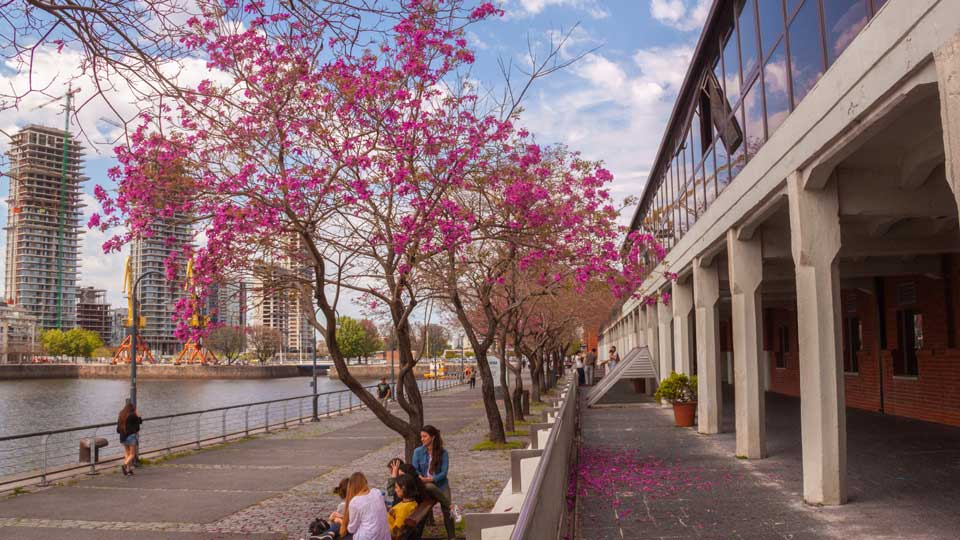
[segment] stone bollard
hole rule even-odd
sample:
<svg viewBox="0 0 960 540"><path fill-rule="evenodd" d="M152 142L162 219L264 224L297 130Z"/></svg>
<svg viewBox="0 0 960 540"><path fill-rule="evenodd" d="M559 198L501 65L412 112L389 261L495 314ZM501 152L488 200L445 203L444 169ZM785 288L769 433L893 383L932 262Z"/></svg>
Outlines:
<svg viewBox="0 0 960 540"><path fill-rule="evenodd" d="M530 415L530 390L523 390L522 395L522 410L524 415Z"/></svg>

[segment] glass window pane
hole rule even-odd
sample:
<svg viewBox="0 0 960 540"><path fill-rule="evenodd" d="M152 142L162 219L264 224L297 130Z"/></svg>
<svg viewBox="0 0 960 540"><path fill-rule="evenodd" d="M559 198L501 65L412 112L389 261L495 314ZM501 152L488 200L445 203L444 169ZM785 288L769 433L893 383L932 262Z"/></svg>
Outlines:
<svg viewBox="0 0 960 540"><path fill-rule="evenodd" d="M704 203L702 206L706 211L716 198L718 191L715 166L714 165L714 150L710 149L705 156L703 169L704 171Z"/></svg>
<svg viewBox="0 0 960 540"><path fill-rule="evenodd" d="M723 57L724 77L722 78L725 88L725 92L728 100L731 105L736 104L739 98L740 84L739 59L737 44L736 34L735 30L731 30L730 34L724 44Z"/></svg>
<svg viewBox="0 0 960 540"><path fill-rule="evenodd" d="M697 186L703 181L697 178L702 175L702 171L698 169L688 175L688 181L685 190L686 203L684 211L687 217L687 231L695 224L698 216L697 211Z"/></svg>
<svg viewBox="0 0 960 540"><path fill-rule="evenodd" d="M886 0L873 0L873 4L874 12L875 13L888 1Z"/></svg>
<svg viewBox="0 0 960 540"><path fill-rule="evenodd" d="M722 141L718 138L714 145L716 158L716 174L717 188L718 192L722 192L730 180L729 172L728 155L726 148Z"/></svg>
<svg viewBox="0 0 960 540"><path fill-rule="evenodd" d="M795 108L824 73L824 62L823 57L818 2L814 0L807 0L789 26L790 56L794 106Z"/></svg>
<svg viewBox="0 0 960 540"><path fill-rule="evenodd" d="M796 10L800 5L803 0L786 0L786 11L788 20L794 14ZM813 0L811 1L817 1Z"/></svg>
<svg viewBox="0 0 960 540"><path fill-rule="evenodd" d="M765 141L763 119L763 111L762 102L759 89L761 85L757 81L745 94L744 103L745 125L745 132L747 151L749 157L754 156Z"/></svg>
<svg viewBox="0 0 960 540"><path fill-rule="evenodd" d="M790 101L788 88L789 80L788 81L785 47L781 41L764 67L764 83L766 99L767 125L769 136L771 136L790 113Z"/></svg>
<svg viewBox="0 0 960 540"><path fill-rule="evenodd" d="M745 152L746 144L741 144L735 151L731 153L729 159L730 163L729 167L730 171L730 181L732 182L744 167L746 164L747 158ZM736 122L740 122L742 126L743 118L742 108L734 112Z"/></svg>
<svg viewBox="0 0 960 540"><path fill-rule="evenodd" d="M740 10L738 18L738 26L739 30L743 80L745 84L749 82L756 73L755 72L758 65L756 19L755 19L754 0L741 1Z"/></svg>
<svg viewBox="0 0 960 540"><path fill-rule="evenodd" d="M777 40L784 33L783 5L781 0L762 0L758 2L758 14L760 29L760 34L762 49L765 58L774 46Z"/></svg>
<svg viewBox="0 0 960 540"><path fill-rule="evenodd" d="M690 129L690 136L691 142L690 146L692 153L692 163L695 167L699 162L702 155L702 149L700 133L700 116L695 112L692 117Z"/></svg>
<svg viewBox="0 0 960 540"><path fill-rule="evenodd" d="M828 63L832 64L851 42L865 25L868 19L867 0L824 0L824 18L827 42Z"/></svg>

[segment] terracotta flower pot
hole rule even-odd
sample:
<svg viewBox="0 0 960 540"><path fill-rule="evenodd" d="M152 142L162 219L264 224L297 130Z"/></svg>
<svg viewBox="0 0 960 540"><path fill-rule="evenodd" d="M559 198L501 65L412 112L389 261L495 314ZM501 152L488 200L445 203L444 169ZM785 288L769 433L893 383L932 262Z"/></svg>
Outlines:
<svg viewBox="0 0 960 540"><path fill-rule="evenodd" d="M678 427L690 427L694 425L695 414L697 406L696 402L679 403L675 402L673 406L675 421L675 425Z"/></svg>

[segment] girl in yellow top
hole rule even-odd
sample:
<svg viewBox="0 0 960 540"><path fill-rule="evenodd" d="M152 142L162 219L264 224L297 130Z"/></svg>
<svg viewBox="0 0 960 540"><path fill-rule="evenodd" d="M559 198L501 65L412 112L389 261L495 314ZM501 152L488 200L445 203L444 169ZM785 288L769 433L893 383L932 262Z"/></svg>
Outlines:
<svg viewBox="0 0 960 540"><path fill-rule="evenodd" d="M408 475L401 475L396 479L395 488L397 499L401 501L395 505L389 510L387 518L391 536L395 540L400 538L404 528L405 521L414 511L418 504L417 484L414 478Z"/></svg>

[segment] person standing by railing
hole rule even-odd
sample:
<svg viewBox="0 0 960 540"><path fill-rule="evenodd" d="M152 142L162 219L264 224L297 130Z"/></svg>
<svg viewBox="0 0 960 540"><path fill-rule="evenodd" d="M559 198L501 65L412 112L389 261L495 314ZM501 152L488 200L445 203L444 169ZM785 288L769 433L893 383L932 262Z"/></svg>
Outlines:
<svg viewBox="0 0 960 540"><path fill-rule="evenodd" d="M585 367L586 377L586 384L591 387L594 383L595 370L597 362L597 352L595 347L586 355Z"/></svg>
<svg viewBox="0 0 960 540"><path fill-rule="evenodd" d="M137 455L138 439L138 434L143 420L129 399L126 404L119 414L117 424L117 432L120 437L120 442L123 446L124 450L124 462L122 466L122 470L125 476L134 474L134 467L133 463Z"/></svg>
<svg viewBox="0 0 960 540"><path fill-rule="evenodd" d="M443 447L443 442L439 430L431 425L426 425L421 429L420 436L422 445L414 450L413 464L425 486L426 493L441 505L446 533L448 540L453 540L455 536L455 526L453 516L451 512L451 492L447 476L449 465L449 454Z"/></svg>

